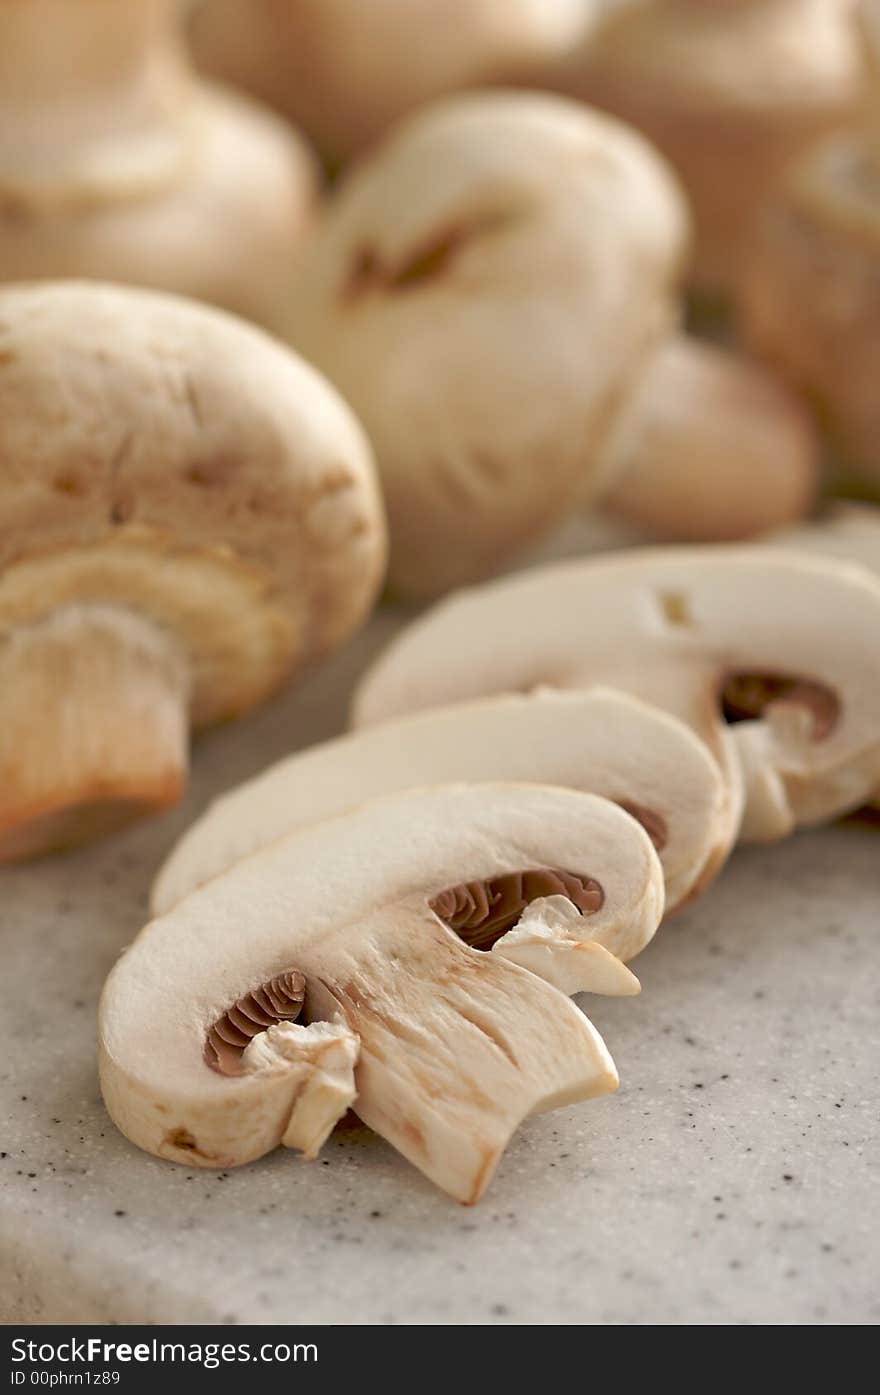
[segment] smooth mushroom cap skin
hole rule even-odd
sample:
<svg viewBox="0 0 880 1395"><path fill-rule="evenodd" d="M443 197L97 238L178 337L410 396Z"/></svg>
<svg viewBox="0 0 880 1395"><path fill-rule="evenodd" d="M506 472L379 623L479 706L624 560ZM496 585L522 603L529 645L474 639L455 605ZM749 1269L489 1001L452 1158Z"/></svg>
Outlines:
<svg viewBox="0 0 880 1395"><path fill-rule="evenodd" d="M580 937L617 955L632 953L653 935L663 911L663 873L649 838L634 819L606 800L569 790L517 785L468 785L414 791L380 800L334 820L300 830L246 859L146 926L109 975L100 1007L100 1069L103 1094L113 1120L135 1144L159 1155L191 1165L227 1167L259 1157L282 1140L302 1082L279 1068L221 1075L206 1058L207 1031L239 1002L294 970L305 977L307 1019L345 1024L360 1040L355 1076L357 1113L439 1185L462 1201L475 1201L484 1189L513 1130L528 1113L613 1090L617 1073L599 1036L569 999L541 978L498 955L470 948L431 907L467 904L466 889L501 887L527 869L566 867L588 888ZM518 915L518 891L506 915Z"/></svg>
<svg viewBox="0 0 880 1395"><path fill-rule="evenodd" d="M818 492L819 438L804 404L762 365L690 337L671 337L649 360L608 445L610 487L601 500L601 510L636 526L644 538L656 541L735 541L804 518Z"/></svg>
<svg viewBox="0 0 880 1395"><path fill-rule="evenodd" d="M271 689L290 666L334 648L366 616L380 584L384 555L382 510L368 446L351 412L321 376L265 333L221 312L173 297L133 289L74 282L0 288L0 485L3 489L3 528L0 534L0 628L9 629L83 595L151 611L197 653L193 702L195 721L214 720L251 703L253 688ZM221 668L236 623L253 652L238 672ZM235 594L253 613L237 618ZM200 628L215 609L212 636ZM245 689L243 702L231 690L233 683ZM223 584L230 595L210 595Z"/></svg>
<svg viewBox="0 0 880 1395"><path fill-rule="evenodd" d="M177 0L5 0L0 9L0 210L0 280L86 278L132 284L199 298L278 330L280 292L311 223L316 197L316 161L288 124L249 100L194 79L179 41Z"/></svg>
<svg viewBox="0 0 880 1395"><path fill-rule="evenodd" d="M730 785L728 837L736 839L746 798L748 836L773 838L799 825L820 822L861 804L880 785L880 583L863 568L770 547L719 547L637 550L619 557L545 567L457 595L436 606L395 640L368 672L354 699L355 726L392 720L404 713L504 691L527 691L541 684L565 688L604 683L638 695L689 723L718 760ZM722 695L739 674L742 714L753 718L728 729L721 710ZM750 788L744 792L739 748L746 749Z"/></svg>
<svg viewBox="0 0 880 1395"><path fill-rule="evenodd" d="M713 294L735 290L736 272L750 226L791 163L818 138L846 124L857 106L861 74L852 0L659 0L606 0L593 6L597 18L582 41L533 74L537 84L597 105L642 131L674 165L687 191L695 217L696 245L691 274L699 289Z"/></svg>
<svg viewBox="0 0 880 1395"><path fill-rule="evenodd" d="M584 0L368 0L233 0L209 0L195 8L190 28L195 57L205 71L247 89L277 107L306 131L330 160L349 159L412 109L457 88L494 84L513 68L552 55L570 43L583 26L586 17Z"/></svg>
<svg viewBox="0 0 880 1395"><path fill-rule="evenodd" d="M665 875L667 912L704 885L717 868L725 794L720 770L704 746L683 724L624 694L596 689L577 693L547 692L503 696L449 707L366 729L290 756L220 798L185 833L158 874L151 893L153 914L162 914L197 887L251 853L299 827L331 817L366 800L398 790L450 780L529 780L584 789L614 800L643 822L658 849Z"/></svg>
<svg viewBox="0 0 880 1395"><path fill-rule="evenodd" d="M238 715L268 696L284 679L340 644L367 615L380 584L385 558L385 523L369 447L349 409L315 371L261 331L220 311L148 291L77 282L0 287L0 673L4 728L11 738L0 755L0 860L70 845L128 810L162 807L184 783L187 730Z"/></svg>
<svg viewBox="0 0 880 1395"><path fill-rule="evenodd" d="M601 446L648 349L667 331L675 313L674 287L687 240L687 213L674 180L645 141L616 122L563 99L528 93L494 92L440 101L407 120L350 174L330 201L302 262L290 303L289 339L336 383L361 418L375 450L389 513L392 543L390 582L406 593L424 597L490 574L557 520L578 494L591 495L603 487Z"/></svg>

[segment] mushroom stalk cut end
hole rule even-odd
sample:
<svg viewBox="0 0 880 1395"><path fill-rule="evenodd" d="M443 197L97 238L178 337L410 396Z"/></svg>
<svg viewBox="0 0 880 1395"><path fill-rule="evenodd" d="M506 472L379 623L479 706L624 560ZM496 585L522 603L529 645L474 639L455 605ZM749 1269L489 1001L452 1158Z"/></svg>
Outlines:
<svg viewBox="0 0 880 1395"><path fill-rule="evenodd" d="M75 604L59 609L33 623L0 636L0 701L3 711L3 752L0 756L0 863L63 849L178 800L184 786L188 759L188 674L185 659L173 637L142 616L111 605Z"/></svg>

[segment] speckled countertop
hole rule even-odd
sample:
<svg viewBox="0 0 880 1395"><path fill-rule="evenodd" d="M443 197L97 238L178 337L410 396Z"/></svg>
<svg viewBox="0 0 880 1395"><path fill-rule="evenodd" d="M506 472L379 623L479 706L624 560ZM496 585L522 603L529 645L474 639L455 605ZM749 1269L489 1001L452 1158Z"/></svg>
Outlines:
<svg viewBox="0 0 880 1395"><path fill-rule="evenodd" d="M144 919L148 881L173 840L211 795L297 745L340 729L350 682L389 627L386 619L313 681L245 722L201 741L186 806L79 855L0 873L0 1043L0 1319L25 1322L728 1323L868 1323L880 1320L880 1013L880 827L849 825L799 837L782 846L741 852L708 896L663 929L636 965L645 990L639 1000L583 1000L615 1055L623 1082L617 1096L531 1120L519 1131L483 1203L469 1211L448 1202L381 1141L356 1126L341 1129L314 1165L282 1152L233 1173L190 1172L139 1153L118 1135L103 1111L95 1076L95 1006L104 974Z"/></svg>

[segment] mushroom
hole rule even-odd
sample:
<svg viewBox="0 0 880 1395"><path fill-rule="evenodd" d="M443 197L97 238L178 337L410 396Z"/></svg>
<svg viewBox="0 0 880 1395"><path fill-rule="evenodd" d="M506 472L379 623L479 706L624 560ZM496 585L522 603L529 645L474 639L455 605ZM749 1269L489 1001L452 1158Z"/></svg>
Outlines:
<svg viewBox="0 0 880 1395"><path fill-rule="evenodd" d="M367 614L380 581L384 556L384 525L368 447L349 410L318 374L265 334L218 311L159 294L82 282L0 288L0 487L3 499L0 538L0 701L4 744L0 756L0 860L62 847L178 798L185 778L187 730L238 715L268 696L291 673L341 643Z"/></svg>
<svg viewBox="0 0 880 1395"><path fill-rule="evenodd" d="M332 163L346 159L375 140L398 119L429 100L456 89L494 83L518 66L551 56L572 42L586 21L584 0L368 0L211 0L195 9L190 34L197 61L205 70L260 96L305 129Z"/></svg>
<svg viewBox="0 0 880 1395"><path fill-rule="evenodd" d="M450 598L405 630L369 670L354 699L354 724L362 727L420 709L505 691L527 691L540 684L572 689L601 682L642 697L689 723L721 766L728 785L726 838L773 839L860 805L880 784L880 582L860 567L770 547L719 547L656 549L541 568Z"/></svg>
<svg viewBox="0 0 880 1395"><path fill-rule="evenodd" d="M846 131L817 145L790 168L756 229L742 273L742 316L745 332L756 347L779 366L818 406L840 463L857 471L876 487L880 482L880 404L876 387L880 370L880 192L880 2L866 0L862 13L870 83L861 118Z"/></svg>
<svg viewBox="0 0 880 1395"><path fill-rule="evenodd" d="M746 232L790 161L816 138L845 123L856 104L861 71L850 0L601 0L585 38L534 74L539 84L595 104L641 129L676 167L694 209L697 238L693 277L700 291L715 294L732 290Z"/></svg>
<svg viewBox="0 0 880 1395"><path fill-rule="evenodd" d="M846 561L856 562L869 570L880 579L880 508L869 504L836 503L830 512L808 525L804 525L773 537L774 543ZM880 809L880 786L871 804Z"/></svg>
<svg viewBox="0 0 880 1395"><path fill-rule="evenodd" d="M631 993L638 985L616 960L633 955L650 939L663 912L661 864L645 831L619 807L589 794L541 786L474 784L400 793L296 832L244 860L147 925L111 972L100 1009L100 1073L105 1102L117 1126L139 1147L188 1166L227 1167L258 1158L281 1143L313 1149L351 1099L358 1115L451 1196L472 1203L482 1194L514 1129L527 1114L607 1093L617 1086L617 1071L597 1031L551 980L564 979L567 989L611 986ZM307 1026L296 1035L289 1026L303 1003ZM516 923L531 902L531 914L518 932ZM515 931L509 956L503 940Z"/></svg>
<svg viewBox="0 0 880 1395"><path fill-rule="evenodd" d="M193 78L180 43L177 20L178 0L4 0L0 7L0 279L82 277L129 282L199 297L276 328L280 288L289 280L295 255L310 220L315 183L312 157L297 136L273 114Z"/></svg>
<svg viewBox="0 0 880 1395"><path fill-rule="evenodd" d="M353 173L329 205L303 260L291 303L290 340L337 384L363 420L377 455L390 517L392 585L414 596L432 595L499 570L581 501L587 506L614 485L614 469L624 471L614 505L623 512L632 488L635 509L644 517L645 473L657 469L660 495L667 479L683 528L690 509L681 478L703 466L719 499L715 520L730 496L740 498L741 445L751 456L744 477L767 476L767 485L752 491L748 518L761 530L790 521L811 491L816 452L787 397L755 382L756 370L714 358L696 375L699 389L720 377L710 409L725 401L714 431L731 439L705 463L707 429L697 405L674 413L660 457L638 443L657 435L657 402L670 387L669 356L654 351L670 339L678 308L674 284L686 248L686 211L667 170L642 139L611 120L562 99L531 94L493 93L445 100L409 119ZM763 422L779 421L765 432L743 427L740 406L758 401ZM631 406L648 420L623 424ZM684 347L685 362L705 354ZM733 482L717 478L733 466Z"/></svg>
<svg viewBox="0 0 880 1395"><path fill-rule="evenodd" d="M777 526L806 516L815 498L819 473L818 437L803 402L759 365L691 337L679 336L667 340L652 356L640 381L636 383L606 447L603 474L611 484L599 503L601 511L636 528L644 539L659 541L732 541L760 534L772 518Z"/></svg>
<svg viewBox="0 0 880 1395"><path fill-rule="evenodd" d="M292 755L219 799L184 835L159 873L151 895L154 914L163 914L185 895L242 858L294 829L332 816L378 795L455 779L481 782L501 779L570 786L596 793L617 802L643 824L659 853L665 876L667 912L707 884L718 868L717 831L726 799L719 769L701 742L682 724L643 703L608 689L569 693L548 691L527 695L505 695L418 714L343 737Z"/></svg>

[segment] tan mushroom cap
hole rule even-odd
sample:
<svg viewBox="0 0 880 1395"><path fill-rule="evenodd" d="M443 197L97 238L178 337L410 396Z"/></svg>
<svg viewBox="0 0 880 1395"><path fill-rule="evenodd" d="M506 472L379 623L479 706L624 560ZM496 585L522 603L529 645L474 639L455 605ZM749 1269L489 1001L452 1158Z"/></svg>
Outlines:
<svg viewBox="0 0 880 1395"><path fill-rule="evenodd" d="M330 203L302 264L291 307L290 337L340 388L363 420L377 455L389 512L392 541L391 581L408 592L425 595L489 574L559 518L578 490L594 494L602 485L599 447L646 351L668 327L673 314L673 285L684 250L687 217L675 183L644 141L617 123L557 97L498 92L441 101L402 124L348 179Z"/></svg>
<svg viewBox="0 0 880 1395"><path fill-rule="evenodd" d="M855 0L610 0L594 4L596 20L583 41L534 74L539 84L595 104L642 130L673 164L683 180L693 208L696 227L695 279L703 290L730 290L745 234L758 209L777 184L786 166L815 139L847 122L856 106L860 76L858 46L852 16Z"/></svg>
<svg viewBox="0 0 880 1395"><path fill-rule="evenodd" d="M720 764L729 785L727 835L733 843L741 825L749 838L778 838L799 825L819 822L863 803L880 782L880 583L860 567L766 547L708 547L636 551L617 557L545 567L464 593L436 606L393 642L364 678L354 701L355 726L388 721L408 712L497 692L527 690L545 684L568 689L602 682L640 696L689 723ZM722 699L744 720L731 729L725 724Z"/></svg>
<svg viewBox="0 0 880 1395"><path fill-rule="evenodd" d="M51 827L30 843L21 826L81 803L133 801L140 781L146 781L147 804L166 802L179 791L187 729L239 714L267 696L286 676L340 643L367 614L380 582L384 557L384 524L368 445L350 411L317 373L260 331L218 311L153 293L81 282L0 288L0 665L5 754L0 759L0 856L38 849L58 841ZM65 827L59 841L77 836Z"/></svg>
<svg viewBox="0 0 880 1395"><path fill-rule="evenodd" d="M368 0L209 0L194 11L190 33L197 60L206 71L247 89L272 104L305 129L330 159L345 159L374 140L395 121L427 101L459 88L495 83L514 67L546 57L564 48L584 25L584 0Z"/></svg>
<svg viewBox="0 0 880 1395"><path fill-rule="evenodd" d="M4 0L0 7L0 211L0 278L5 281L73 277L125 282L197 297L277 329L280 295L311 219L315 194L315 163L298 136L271 112L193 79L179 40L178 0Z"/></svg>
<svg viewBox="0 0 880 1395"><path fill-rule="evenodd" d="M359 1052L353 1080L356 1113L442 1188L463 1202L479 1199L513 1130L527 1114L608 1092L618 1079L602 1039L561 991L504 956L503 939L529 902L540 920L540 901L553 891L543 937L551 972L570 972L572 959L625 954L650 939L662 913L663 885L660 863L644 830L617 806L585 793L537 786L472 785L410 791L294 833L240 863L147 925L111 972L100 1008L100 1071L105 1102L118 1127L139 1147L187 1165L226 1167L258 1158L284 1141L304 1090L346 1105L345 1059L329 1079L314 1081L315 1042L306 1059L281 1023L294 1017L304 994L306 1018L339 1028L331 1045L349 1059ZM255 1034L270 1028L266 1046L252 1050ZM554 950L552 937L562 920L565 938ZM298 1119L291 1142L302 1147L303 1130Z"/></svg>
<svg viewBox="0 0 880 1395"><path fill-rule="evenodd" d="M609 690L595 689L583 692L499 696L423 713L351 734L292 755L218 799L186 832L159 872L151 894L154 914L162 914L187 894L249 854L297 828L336 815L364 801L399 790L456 779L481 782L500 779L570 786L615 800L645 826L658 852L664 870L667 912L705 885L718 869L718 846L726 800L720 771L702 743L684 725L637 700Z"/></svg>
<svg viewBox="0 0 880 1395"><path fill-rule="evenodd" d="M650 358L610 437L605 456L610 484L599 503L602 510L636 527L644 539L656 541L735 541L799 520L808 512L818 488L819 438L804 404L760 364L694 338L679 336L668 339Z"/></svg>

